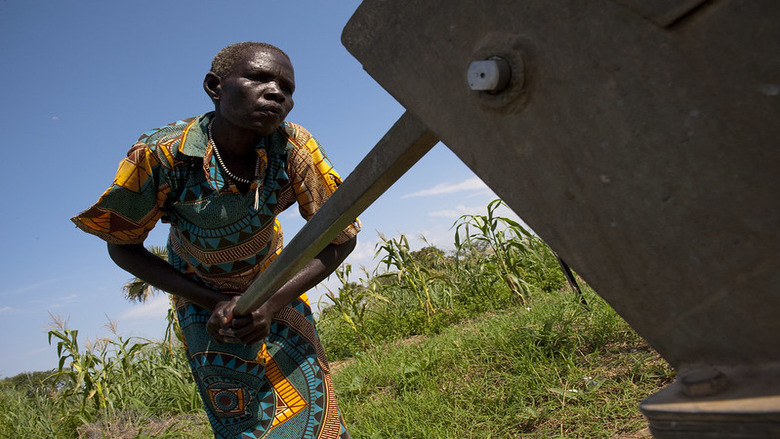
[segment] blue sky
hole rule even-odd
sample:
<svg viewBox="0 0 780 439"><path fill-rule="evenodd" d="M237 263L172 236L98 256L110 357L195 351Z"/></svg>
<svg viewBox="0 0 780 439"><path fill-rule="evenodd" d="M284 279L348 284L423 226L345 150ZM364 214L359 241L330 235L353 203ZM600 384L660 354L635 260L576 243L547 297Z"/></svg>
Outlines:
<svg viewBox="0 0 780 439"><path fill-rule="evenodd" d="M181 0L117 2L106 1L0 0L0 75L5 88L0 130L3 134L4 170L0 177L3 189L0 270L0 377L57 367L56 349L46 341L52 315L67 319L69 328L78 329L81 343L109 335L105 326L109 318L116 321L121 335L161 339L167 302L163 295L141 306L124 301L120 287L132 277L109 261L103 241L77 230L68 219L91 205L110 184L120 159L143 131L214 109L202 89L202 80L216 51L230 43L249 40L270 42L288 52L296 69L296 104L288 120L302 124L317 137L344 178L403 113L403 108L364 72L339 41L342 29L360 2L356 0L320 1L311 0L265 1L258 0L186 1ZM482 213L494 194L441 143L360 217L364 225L357 249L346 262L373 269L377 231L391 237L404 232L411 239L422 235L441 248L452 248L452 223L463 213ZM288 242L303 223L295 208L280 217ZM158 225L146 243L164 246L168 226ZM324 290L320 287L310 295L315 303Z"/></svg>

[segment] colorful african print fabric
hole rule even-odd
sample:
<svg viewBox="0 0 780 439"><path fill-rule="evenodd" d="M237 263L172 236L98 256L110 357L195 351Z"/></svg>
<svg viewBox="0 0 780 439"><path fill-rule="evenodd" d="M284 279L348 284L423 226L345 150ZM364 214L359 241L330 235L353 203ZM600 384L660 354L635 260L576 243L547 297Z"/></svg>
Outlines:
<svg viewBox="0 0 780 439"><path fill-rule="evenodd" d="M210 312L191 304L176 309L187 344L188 357L216 438L349 438L338 410L327 361L317 335L309 305L305 298L297 299L278 313L271 326L271 332L266 345L218 344L204 331Z"/></svg>
<svg viewBox="0 0 780 439"><path fill-rule="evenodd" d="M184 274L226 292L242 293L281 250L283 234L276 215L297 202L301 215L308 220L342 182L318 142L302 127L285 121L275 133L261 141L256 150L261 164L258 178L245 193L240 191L227 177L218 165L207 136L207 127L214 113L208 113L197 118L183 120L143 134L120 164L114 183L93 206L72 219L78 227L109 242L119 244L141 244L159 219L171 224L167 248L170 263ZM185 336L191 367L217 438L348 438L336 404L326 361L314 327L309 305L304 295L279 313L273 323L268 343L251 346L217 343L204 331L209 312L184 300L176 300L177 313ZM337 244L345 242L358 234L360 226L357 220L333 241Z"/></svg>

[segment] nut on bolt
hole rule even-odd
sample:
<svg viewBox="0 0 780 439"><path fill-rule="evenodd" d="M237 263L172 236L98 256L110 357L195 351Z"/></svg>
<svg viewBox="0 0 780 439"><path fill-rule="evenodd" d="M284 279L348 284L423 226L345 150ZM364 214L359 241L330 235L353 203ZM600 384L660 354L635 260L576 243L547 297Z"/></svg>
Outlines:
<svg viewBox="0 0 780 439"><path fill-rule="evenodd" d="M469 86L472 90L492 93L496 93L505 89L509 84L511 77L511 68L509 63L506 59L496 56L485 59L471 62L467 72L467 78Z"/></svg>
<svg viewBox="0 0 780 439"><path fill-rule="evenodd" d="M725 374L714 368L705 367L695 369L685 374L682 378L683 393L690 397L701 397L714 395L722 392L729 386L729 382Z"/></svg>

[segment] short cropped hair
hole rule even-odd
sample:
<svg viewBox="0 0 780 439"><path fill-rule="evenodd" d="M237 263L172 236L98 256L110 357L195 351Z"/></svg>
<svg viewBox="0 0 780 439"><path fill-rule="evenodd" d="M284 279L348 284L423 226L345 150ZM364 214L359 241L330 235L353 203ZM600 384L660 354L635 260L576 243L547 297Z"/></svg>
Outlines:
<svg viewBox="0 0 780 439"><path fill-rule="evenodd" d="M247 41L232 44L220 50L214 58L211 67L211 72L222 78L229 76L236 62L243 59L250 51L258 49L274 51L285 56L289 61L289 56L283 51L277 47L267 43Z"/></svg>

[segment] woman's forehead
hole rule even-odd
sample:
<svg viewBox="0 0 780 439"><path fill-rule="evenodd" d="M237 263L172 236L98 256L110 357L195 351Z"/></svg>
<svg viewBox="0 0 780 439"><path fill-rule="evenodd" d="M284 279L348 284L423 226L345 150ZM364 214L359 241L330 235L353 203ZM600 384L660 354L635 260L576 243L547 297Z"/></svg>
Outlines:
<svg viewBox="0 0 780 439"><path fill-rule="evenodd" d="M287 56L280 52L275 50L264 48L254 48L246 52L246 55L238 60L235 67L244 67L275 70L286 69L292 74L294 70L291 62Z"/></svg>

